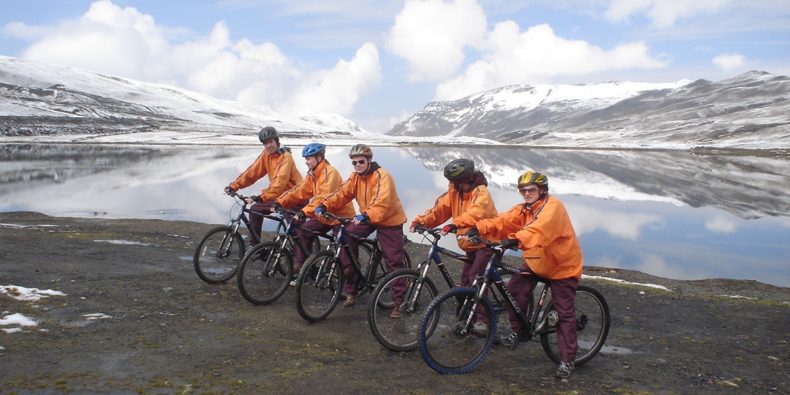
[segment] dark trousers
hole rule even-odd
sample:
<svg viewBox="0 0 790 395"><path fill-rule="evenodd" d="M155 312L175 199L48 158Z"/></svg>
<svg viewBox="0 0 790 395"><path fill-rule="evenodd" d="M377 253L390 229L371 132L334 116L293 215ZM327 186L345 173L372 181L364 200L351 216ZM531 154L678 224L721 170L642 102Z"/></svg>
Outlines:
<svg viewBox="0 0 790 395"><path fill-rule="evenodd" d="M302 223L299 227L296 228L296 234L301 243L307 251L307 255L297 246L294 250L295 268L294 267L295 274L299 272L308 255L312 253L313 242L317 236L316 233L323 233L329 231L333 227L322 223L315 219L311 218ZM336 234L336 230L332 232Z"/></svg>
<svg viewBox="0 0 790 395"><path fill-rule="evenodd" d="M559 317L558 330L558 344L561 358L563 362L572 362L575 358L577 347L577 338L576 334L577 326L575 310L574 306L577 286L579 281L576 277L558 280L551 280L550 285L552 301ZM525 312L535 286L537 282L536 278L532 274L520 275L514 274L508 283L508 287L522 312ZM517 333L522 330L521 324L512 308L508 307L511 327Z"/></svg>
<svg viewBox="0 0 790 395"><path fill-rule="evenodd" d="M482 276L486 266L489 260L493 254L493 250L488 248L484 248L469 252L465 254L471 263L465 263L461 275L461 287L470 287L474 281L478 276ZM477 309L477 313L478 321L484 323L488 324L488 319L482 306L480 304Z"/></svg>
<svg viewBox="0 0 790 395"><path fill-rule="evenodd" d="M366 237L374 231L376 231L384 262L387 267L389 272L404 268L404 245L402 225L388 227L371 225L368 221L357 224L350 224L345 228L347 232L362 237ZM350 261L347 259L343 261L346 284L344 284L344 290L348 296L356 296L357 292L356 285L358 279L355 271ZM394 301L399 305L402 301L406 289L404 281L398 281L392 284L392 289ZM351 252L358 258L358 250L359 242L353 238L347 238ZM346 254L341 253L341 257Z"/></svg>
<svg viewBox="0 0 790 395"><path fill-rule="evenodd" d="M264 218L263 215L272 214L275 204L273 200L271 201L266 201L254 203L250 207L251 212L249 217L251 230L255 232L255 234L261 237L262 227L263 222ZM250 240L251 245L254 241Z"/></svg>

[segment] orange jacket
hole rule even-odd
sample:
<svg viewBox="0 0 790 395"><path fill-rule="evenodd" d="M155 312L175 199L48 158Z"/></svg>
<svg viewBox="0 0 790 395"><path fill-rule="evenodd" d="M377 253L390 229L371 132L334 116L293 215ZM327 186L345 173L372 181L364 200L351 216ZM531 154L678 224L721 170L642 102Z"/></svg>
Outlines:
<svg viewBox="0 0 790 395"><path fill-rule="evenodd" d="M416 217L415 221L429 228L435 227L452 218L452 224L457 225L459 235L465 234L467 230L475 225L478 220L497 217L497 210L486 185L479 185L470 191L463 194L450 183L448 191L437 198L434 206L423 214ZM465 251L473 251L481 248L479 244L475 244L464 238L458 238L458 246Z"/></svg>
<svg viewBox="0 0 790 395"><path fill-rule="evenodd" d="M324 158L312 171L308 171L307 176L298 184L284 193L276 199L276 203L284 207L290 207L310 199L310 203L301 210L309 217L314 217L314 208L330 194L338 189L342 182L342 179L338 171ZM345 217L350 217L355 215L354 205L350 202L335 214ZM329 225L334 225L338 222L321 217L316 217L319 222Z"/></svg>
<svg viewBox="0 0 790 395"><path fill-rule="evenodd" d="M283 192L292 187L302 180L302 177L295 165L293 158L289 149L281 148L273 154L269 154L264 150L254 162L234 181L230 185L231 189L238 190L247 187L253 184L262 177L268 175L270 183L268 188L262 188L260 195L261 201L268 201L273 200L280 196Z"/></svg>
<svg viewBox="0 0 790 395"><path fill-rule="evenodd" d="M389 226L398 226L406 222L406 216L396 191L394 181L389 173L379 166L376 162L372 162L369 171L363 175L354 172L340 187L337 191L329 196L322 202L330 212L334 212L356 198L360 212L367 215L372 225Z"/></svg>
<svg viewBox="0 0 790 395"><path fill-rule="evenodd" d="M526 265L533 272L539 276L549 279L581 278L583 262L581 250L569 217L563 204L556 197L550 196L530 206L524 204L520 204L492 219L481 220L475 225L482 235L487 238L493 238L498 240L506 238L517 239Z"/></svg>

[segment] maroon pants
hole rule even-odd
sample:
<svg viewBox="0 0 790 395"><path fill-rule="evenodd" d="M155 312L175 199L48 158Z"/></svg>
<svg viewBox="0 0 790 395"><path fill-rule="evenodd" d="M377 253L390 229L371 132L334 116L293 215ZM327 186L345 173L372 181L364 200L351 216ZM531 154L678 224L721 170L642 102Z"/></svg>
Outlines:
<svg viewBox="0 0 790 395"><path fill-rule="evenodd" d="M574 306L577 286L579 281L576 277L550 281L551 296L554 307L558 314L559 321L558 326L558 344L561 358L563 362L570 362L574 361L577 349L577 339L576 332L577 328L576 315ZM508 283L508 287L523 313L525 312L530 298L532 298L532 292L538 280L532 274L518 275L514 274ZM518 334L522 329L521 324L512 308L508 307L511 326L514 332Z"/></svg>
<svg viewBox="0 0 790 395"><path fill-rule="evenodd" d="M266 201L254 203L250 207L251 212L249 218L251 230L260 238L261 234L263 221L264 219L263 215L272 214L275 204L273 200L271 201ZM250 243L253 244L254 240L250 239Z"/></svg>
<svg viewBox="0 0 790 395"><path fill-rule="evenodd" d="M486 266L490 258L493 254L493 250L488 248L484 248L469 252L465 254L471 263L465 263L461 275L461 287L470 287L474 281L478 276L482 276ZM481 304L477 309L477 313L478 321L484 323L488 324L488 318Z"/></svg>
<svg viewBox="0 0 790 395"><path fill-rule="evenodd" d="M313 252L312 249L314 240L317 236L316 233L321 233L329 231L332 227L322 223L315 219L311 218L302 223L299 227L296 228L296 234L301 243L307 251L308 255ZM296 274L299 272L307 257L298 246L294 251L295 266L294 270Z"/></svg>
<svg viewBox="0 0 790 395"><path fill-rule="evenodd" d="M390 272L404 268L404 245L402 225L388 227L380 226L376 226L367 222L363 222L358 224L350 224L345 228L347 232L362 237L366 237L374 231L376 231L384 262ZM341 259L344 265L344 272L346 279L346 284L344 284L344 290L348 296L356 296L357 292L356 285L358 279L355 271L351 263L347 258L345 260ZM399 304L401 303L406 289L405 285L405 281L398 281L392 284L392 289L394 301ZM358 257L358 250L359 242L353 238L347 237L351 253ZM346 254L341 253L341 258Z"/></svg>

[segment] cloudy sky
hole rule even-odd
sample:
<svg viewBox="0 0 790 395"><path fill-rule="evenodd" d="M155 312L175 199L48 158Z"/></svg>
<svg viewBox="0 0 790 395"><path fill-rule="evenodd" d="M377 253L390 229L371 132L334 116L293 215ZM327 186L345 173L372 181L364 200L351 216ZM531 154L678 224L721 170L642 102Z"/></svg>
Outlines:
<svg viewBox="0 0 790 395"><path fill-rule="evenodd" d="M0 0L0 55L74 66L123 77L170 84L220 97L268 107L289 115L338 113L374 132L384 132L431 101L456 99L478 91L516 83L580 83L619 80L661 82L701 78L720 80L754 69L790 75L790 0L411 0L166 0Z"/></svg>

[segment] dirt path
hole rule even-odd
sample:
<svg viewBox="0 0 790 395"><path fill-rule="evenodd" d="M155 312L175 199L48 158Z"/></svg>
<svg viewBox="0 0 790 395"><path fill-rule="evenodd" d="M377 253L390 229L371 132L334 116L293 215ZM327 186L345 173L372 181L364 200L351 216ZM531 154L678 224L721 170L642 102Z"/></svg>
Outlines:
<svg viewBox="0 0 790 395"><path fill-rule="evenodd" d="M18 313L37 321L37 326L2 325L0 333L0 393L114 392L129 393L507 393L531 392L546 393L785 393L790 386L790 290L747 281L674 281L626 271L586 267L585 274L667 286L671 292L640 286L585 279L603 292L611 307L613 321L605 352L575 371L571 381L557 381L552 375L554 367L537 343L523 344L514 351L495 347L480 368L464 376L441 376L428 368L417 353L393 353L384 350L370 334L365 315L365 302L351 309L338 308L326 321L309 325L295 312L293 291L271 306L252 306L239 295L235 282L214 287L197 279L190 262L195 243L211 225L153 220L113 220L48 217L37 213L0 213L0 284L62 291L66 296L50 296L35 302L20 301L0 293L0 319ZM424 247L413 243L408 247L413 258L425 256Z"/></svg>

